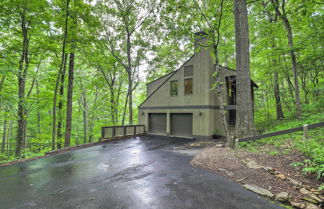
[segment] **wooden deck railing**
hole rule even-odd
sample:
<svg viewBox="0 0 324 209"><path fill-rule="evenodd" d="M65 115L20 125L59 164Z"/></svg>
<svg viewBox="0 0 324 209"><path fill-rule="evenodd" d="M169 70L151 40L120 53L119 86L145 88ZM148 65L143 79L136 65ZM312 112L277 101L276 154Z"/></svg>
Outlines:
<svg viewBox="0 0 324 209"><path fill-rule="evenodd" d="M102 127L101 130L101 139L108 139L121 137L130 136L142 135L145 134L145 126L143 125L127 125L123 126L110 126Z"/></svg>
<svg viewBox="0 0 324 209"><path fill-rule="evenodd" d="M290 129L283 130L275 132L258 135L249 137L242 138L236 139L235 144L238 145L238 142L254 141L260 139L276 136L282 135L286 134L300 131L304 131L304 136L305 140L307 137L307 133L308 129L311 129L319 127L324 127L324 122L321 122L317 123L308 125L306 124L303 126Z"/></svg>

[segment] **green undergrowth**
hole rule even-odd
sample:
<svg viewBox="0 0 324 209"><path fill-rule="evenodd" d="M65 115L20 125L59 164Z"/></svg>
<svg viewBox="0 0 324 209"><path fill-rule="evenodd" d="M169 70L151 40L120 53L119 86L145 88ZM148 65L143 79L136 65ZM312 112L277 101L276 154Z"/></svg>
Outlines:
<svg viewBox="0 0 324 209"><path fill-rule="evenodd" d="M0 165L3 164L9 163L9 162L18 160L25 159L33 158L43 156L48 152L51 151L51 146L48 142L43 144L46 144L42 146L38 146L37 144L33 145L28 148L24 150L23 149L20 157L16 157L14 154L14 148L13 150L10 154L8 153L1 153L0 151ZM78 141L77 141L74 139L72 139L71 142L71 147L74 146L82 144L80 140ZM30 143L41 143L39 140L35 139L30 139Z"/></svg>
<svg viewBox="0 0 324 209"><path fill-rule="evenodd" d="M292 151L298 150L298 151L302 152L306 159L301 159L298 161L292 163L291 166L297 167L301 168L305 175L316 175L316 178L322 182L323 182L324 178L324 127L317 128L308 130L308 137L305 141L303 138L303 131L283 135L279 136L266 138L252 142L241 142L240 147L245 149L251 152L258 152L261 150L272 156L289 154ZM295 119L287 119L280 121L273 120L271 123L267 123L267 125L264 129L263 133L268 133L297 127L301 126L305 124L311 124L320 122L324 122L324 112L319 112L315 113L304 113L299 120ZM260 149L261 145L265 147L265 149ZM324 185L322 185L320 189L324 189Z"/></svg>
<svg viewBox="0 0 324 209"><path fill-rule="evenodd" d="M22 159L26 159L38 157L46 155L44 154L49 151L49 149L45 149L38 152L29 151L25 151L22 155L21 157L15 157L14 155L10 155L2 154L0 152L0 165L3 164L13 161Z"/></svg>

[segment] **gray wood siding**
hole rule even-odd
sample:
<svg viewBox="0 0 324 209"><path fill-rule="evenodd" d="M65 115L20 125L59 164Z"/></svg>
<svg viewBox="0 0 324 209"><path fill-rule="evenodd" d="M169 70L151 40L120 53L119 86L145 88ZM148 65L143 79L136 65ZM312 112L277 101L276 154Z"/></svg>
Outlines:
<svg viewBox="0 0 324 209"><path fill-rule="evenodd" d="M160 85L172 75L172 73L169 74L158 79L146 85L147 89L147 97L153 93Z"/></svg>

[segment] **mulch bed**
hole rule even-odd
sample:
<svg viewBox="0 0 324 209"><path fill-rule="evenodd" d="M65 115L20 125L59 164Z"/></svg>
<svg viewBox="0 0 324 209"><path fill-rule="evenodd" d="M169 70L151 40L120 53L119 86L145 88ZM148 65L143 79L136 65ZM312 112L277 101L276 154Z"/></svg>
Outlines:
<svg viewBox="0 0 324 209"><path fill-rule="evenodd" d="M248 152L243 149L240 149L235 151L229 148L222 148L210 147L205 149L193 158L191 162L192 165L214 171L214 172L241 184L253 184L268 190L275 195L281 192L288 192L292 197L291 201L301 203L305 202L302 199L309 196L304 194L299 191L300 187L297 187L288 180L290 178L295 180L303 184L303 186L310 190L313 189L317 189L321 183L313 176L304 176L301 170L302 169L291 166L292 161L293 162L301 161L306 158L298 151L291 151L285 154L278 154L274 156L267 154L268 147L261 147L258 153L254 153ZM264 168L250 168L246 163L252 161L259 165ZM269 167L273 171L275 171L277 175L275 175L271 172L267 171L264 167ZM281 178L277 177L280 172Z"/></svg>

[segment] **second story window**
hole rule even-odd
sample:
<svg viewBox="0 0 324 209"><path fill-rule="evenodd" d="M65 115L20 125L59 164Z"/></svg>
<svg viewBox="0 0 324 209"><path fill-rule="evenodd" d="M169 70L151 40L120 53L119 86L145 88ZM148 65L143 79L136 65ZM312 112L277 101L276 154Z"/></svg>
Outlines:
<svg viewBox="0 0 324 209"><path fill-rule="evenodd" d="M176 80L174 80L170 82L170 94L171 96L175 96L178 95L178 81Z"/></svg>
<svg viewBox="0 0 324 209"><path fill-rule="evenodd" d="M191 78L188 78L184 79L184 93L185 95L189 95L193 93L193 79Z"/></svg>

